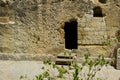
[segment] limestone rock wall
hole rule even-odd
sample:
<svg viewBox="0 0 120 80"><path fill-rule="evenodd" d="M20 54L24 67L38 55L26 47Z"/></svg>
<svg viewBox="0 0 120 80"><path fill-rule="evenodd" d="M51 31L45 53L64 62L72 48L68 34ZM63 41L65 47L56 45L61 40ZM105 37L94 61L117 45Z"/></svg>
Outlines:
<svg viewBox="0 0 120 80"><path fill-rule="evenodd" d="M120 13L119 3L116 1L111 0L107 0L107 4L103 4L95 0L15 0L13 1L9 0L9 5L4 5L6 6L10 6L11 13L8 14L10 15L5 15L11 18L10 20L11 20L15 22L15 24L0 24L0 52L5 53L20 53L41 54L46 53L53 54L57 54L64 51L65 47L64 30L64 23L67 22L72 19L76 19L78 23L78 46L77 53L80 53L80 55L83 53L89 53L94 55L94 53L104 54L109 57L113 51L113 47L115 47L115 42L111 43L112 47L108 45L106 46L101 46L102 43L112 39L115 39L115 37L112 37L115 33L120 27L120 17L119 13ZM96 17L94 19L93 14L93 9L96 6L100 6L102 9L103 13L105 16L104 17L100 19ZM0 3L6 3L5 0L0 0ZM80 35L84 33L86 33L82 36ZM2 8L4 11L3 7ZM83 45L86 44L88 45ZM97 44L99 45L94 45Z"/></svg>
<svg viewBox="0 0 120 80"><path fill-rule="evenodd" d="M82 45L83 44L89 44L87 45L92 44L90 45L94 44L92 45L98 45L96 44L100 45L101 43L101 45L105 42L107 42L107 36L108 36L107 32L107 28L106 23L104 19L104 17L93 17L93 15L89 14L85 14L84 17L79 20L78 21L79 25L78 26L78 44Z"/></svg>

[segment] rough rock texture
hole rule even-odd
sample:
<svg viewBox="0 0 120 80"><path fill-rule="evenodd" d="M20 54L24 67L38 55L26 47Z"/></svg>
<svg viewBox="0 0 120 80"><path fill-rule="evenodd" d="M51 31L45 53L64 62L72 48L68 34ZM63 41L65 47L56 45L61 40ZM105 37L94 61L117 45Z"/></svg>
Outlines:
<svg viewBox="0 0 120 80"><path fill-rule="evenodd" d="M120 70L120 48L118 48L117 53L117 59L116 62L117 60L116 68Z"/></svg>
<svg viewBox="0 0 120 80"><path fill-rule="evenodd" d="M93 17L93 15L85 14L84 18L83 18L80 20L78 20L79 24L78 31L78 44L100 44L98 45L102 44L107 41L107 31L106 24L104 20L105 19L100 17L100 18Z"/></svg>
<svg viewBox="0 0 120 80"><path fill-rule="evenodd" d="M0 60L2 60L9 61L7 60L12 61L44 61L49 59L51 61L55 61L56 57L50 54L49 53L46 57L46 54L40 54L42 55L36 54L23 54L25 53L21 54L12 54L4 53L0 53Z"/></svg>
<svg viewBox="0 0 120 80"><path fill-rule="evenodd" d="M3 10L4 11L0 11L1 14L5 13L5 8L9 8L8 13L9 11L8 15L1 15L1 17L7 16L10 17L10 20L15 22L15 24L0 24L0 52L5 53L20 53L41 54L46 53L53 54L57 54L64 51L65 47L64 30L64 23L69 21L72 19L76 19L78 23L78 48L76 52L80 54L80 55L84 53L89 53L94 55L103 54L108 57L111 57L111 54L113 54L114 49L116 42L114 41L116 38L112 36L115 35L116 31L120 29L120 4L119 0L109 0L104 4L103 4L96 0L13 0L15 1L10 0L7 2L4 0L0 0L0 5L4 2L5 6L0 6L1 10ZM93 9L96 6L100 6L102 9L103 17L94 17L93 14L94 14ZM110 45L107 44L111 41Z"/></svg>

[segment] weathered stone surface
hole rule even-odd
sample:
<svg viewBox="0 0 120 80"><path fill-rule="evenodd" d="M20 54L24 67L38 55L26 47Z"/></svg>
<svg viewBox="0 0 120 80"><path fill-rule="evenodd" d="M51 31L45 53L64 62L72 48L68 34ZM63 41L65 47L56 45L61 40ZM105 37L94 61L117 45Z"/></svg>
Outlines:
<svg viewBox="0 0 120 80"><path fill-rule="evenodd" d="M0 60L4 60L15 61L44 61L49 59L51 61L55 61L55 59L56 57L50 54L46 55L44 54L38 55L40 54L28 54L20 53L22 54L18 53L15 54L11 53L12 54L6 53L0 53Z"/></svg>
<svg viewBox="0 0 120 80"><path fill-rule="evenodd" d="M64 23L69 21L72 19L76 19L78 23L78 45L80 48L84 44L91 44L83 47L91 47L92 49L88 51L92 54L94 50L97 54L103 54L110 49L111 49L110 53L106 56L110 56L111 53L113 53L116 42L114 40L117 38L113 37L112 37L120 27L120 9L119 4L120 6L119 0L114 1L112 0L107 0L106 4L101 3L96 0L18 0L12 1L14 0L8 0L8 2L5 2L5 0L0 0L0 4L6 4L1 6L0 6L2 11L0 11L0 13L8 11L8 15L2 15L5 16L9 16L11 21L15 21L15 24L0 24L0 52L5 53L22 53L29 54L45 54L43 53L50 54L57 54L64 51L65 47L64 30ZM93 17L94 11L93 13L93 8L96 6L100 6L104 15L103 17ZM105 49L101 49L101 44L108 41L111 40L111 45L113 46L112 48L107 46ZM84 48L80 49L78 47L78 53L82 52L83 55L84 51ZM95 47L93 48L94 44L98 44L98 48L96 49ZM99 52L96 51L99 50Z"/></svg>
<svg viewBox="0 0 120 80"><path fill-rule="evenodd" d="M9 22L9 17L0 17L0 22L6 23Z"/></svg>
<svg viewBox="0 0 120 80"><path fill-rule="evenodd" d="M95 45L93 46L79 46L77 51L79 52L78 56L84 56L84 54L91 54L89 55L97 57L99 55L104 55L104 57L108 57L106 56L110 55L110 52L107 48L107 46L99 46Z"/></svg>
<svg viewBox="0 0 120 80"><path fill-rule="evenodd" d="M97 44L103 44L103 42L107 42L107 35L108 37L107 32L107 27L105 21L103 17L99 17L97 18L92 16L92 14L86 14L82 17L84 18L79 19L78 22L79 23L78 26L78 44L94 44L92 45Z"/></svg>
<svg viewBox="0 0 120 80"><path fill-rule="evenodd" d="M116 68L120 70L120 48L118 48L117 53L117 59L116 62L117 60Z"/></svg>

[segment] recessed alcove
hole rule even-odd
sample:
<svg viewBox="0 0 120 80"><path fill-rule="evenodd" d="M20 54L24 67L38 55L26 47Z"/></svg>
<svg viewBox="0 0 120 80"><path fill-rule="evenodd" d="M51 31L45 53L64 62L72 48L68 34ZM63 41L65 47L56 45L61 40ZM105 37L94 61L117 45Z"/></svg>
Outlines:
<svg viewBox="0 0 120 80"><path fill-rule="evenodd" d="M97 6L93 8L93 13L94 11L93 16L96 17L103 17L102 8L98 6Z"/></svg>

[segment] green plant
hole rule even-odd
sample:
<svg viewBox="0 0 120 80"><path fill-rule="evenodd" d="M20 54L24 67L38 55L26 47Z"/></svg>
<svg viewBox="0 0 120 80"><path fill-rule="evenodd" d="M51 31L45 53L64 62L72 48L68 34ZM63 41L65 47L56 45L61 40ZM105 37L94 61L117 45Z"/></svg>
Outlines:
<svg viewBox="0 0 120 80"><path fill-rule="evenodd" d="M20 76L20 80L26 80L28 78L26 74L24 75L22 75Z"/></svg>
<svg viewBox="0 0 120 80"><path fill-rule="evenodd" d="M50 79L50 75L48 71L43 72L45 73L39 74L38 77L37 75L35 80L43 80L44 78L48 78L48 80L52 80Z"/></svg>
<svg viewBox="0 0 120 80"><path fill-rule="evenodd" d="M120 54L120 49L118 49L117 53Z"/></svg>
<svg viewBox="0 0 120 80"><path fill-rule="evenodd" d="M58 80L56 79L61 78L63 80L69 80L71 79L67 79L65 75L67 75L71 77L70 75L71 73L73 78L70 80L94 80L96 74L100 69L101 71L101 67L103 67L103 66L108 64L109 63L105 60L103 55L98 56L98 58L92 59L94 58L90 58L90 56L86 54L84 56L85 60L80 67L79 63L75 62L71 65L67 67L61 66L56 65L55 63L50 61L51 60L45 60L43 63L47 66L41 68L45 71L44 72L36 76L35 79L32 80L45 80L43 79L47 78L47 80ZM53 74L53 76L49 75L52 74L50 71L51 68L56 69L58 71L58 75ZM86 75L82 77L80 74L81 74L83 69L85 68L83 67L88 67L88 73L87 71L83 74L87 74ZM96 78L96 80L103 80L100 78ZM71 52L70 55L72 54ZM70 72L71 71L73 72Z"/></svg>
<svg viewBox="0 0 120 80"><path fill-rule="evenodd" d="M79 74L80 70L81 70L83 69L79 67L77 63L76 63L72 66L74 67L73 78L75 80L79 80Z"/></svg>
<svg viewBox="0 0 120 80"><path fill-rule="evenodd" d="M93 79L98 71L102 69L100 68L103 67L103 66L108 64L108 61L105 60L103 56L104 55L99 55L98 58L94 59L89 57L90 56L86 54L84 55L85 57L85 62L81 65L84 66L88 66L88 70L89 68L86 78L86 80L93 80Z"/></svg>

